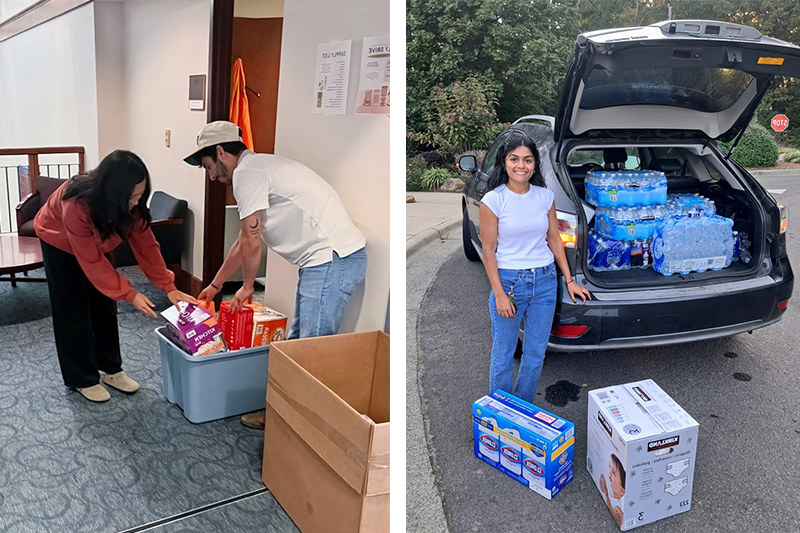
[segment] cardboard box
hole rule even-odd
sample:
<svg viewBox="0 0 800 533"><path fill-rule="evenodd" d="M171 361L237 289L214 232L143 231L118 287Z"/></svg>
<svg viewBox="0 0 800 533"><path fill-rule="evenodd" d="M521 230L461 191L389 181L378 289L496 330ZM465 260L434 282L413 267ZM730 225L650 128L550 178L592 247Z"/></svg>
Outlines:
<svg viewBox="0 0 800 533"><path fill-rule="evenodd" d="M551 499L573 479L574 424L562 418L498 389L494 392L476 401L472 406L473 422L474 452L476 456L546 498Z"/></svg>
<svg viewBox="0 0 800 533"><path fill-rule="evenodd" d="M279 312L258 303L254 302L246 305L253 311L253 316L252 347L261 346L266 346L273 342L284 340L286 336L287 317Z"/></svg>
<svg viewBox="0 0 800 533"><path fill-rule="evenodd" d="M252 346L253 314L253 310L248 307L239 308L235 313L231 313L229 300L220 303L219 321L222 333L229 350L236 350L244 348L249 348Z"/></svg>
<svg viewBox="0 0 800 533"><path fill-rule="evenodd" d="M620 529L624 531L690 510L698 433L698 423L651 379L589 391L588 408L587 468Z"/></svg>
<svg viewBox="0 0 800 533"><path fill-rule="evenodd" d="M389 531L390 428L389 393L390 372L389 355L389 336L381 332L370 332L292 340L273 343L270 349L264 441L263 482L302 532L373 533Z"/></svg>
<svg viewBox="0 0 800 533"><path fill-rule="evenodd" d="M179 302L180 311L174 306L170 306L161 313L167 322L167 336L182 349L191 355L202 356L224 351L226 348L222 338L222 334L215 318L213 308L208 309L185 302Z"/></svg>

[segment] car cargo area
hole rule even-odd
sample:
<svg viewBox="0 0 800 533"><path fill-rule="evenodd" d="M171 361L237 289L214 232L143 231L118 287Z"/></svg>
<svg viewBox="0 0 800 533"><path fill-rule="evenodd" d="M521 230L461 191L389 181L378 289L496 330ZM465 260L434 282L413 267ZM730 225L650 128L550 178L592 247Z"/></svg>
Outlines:
<svg viewBox="0 0 800 533"><path fill-rule="evenodd" d="M583 207L586 225L586 245L581 248L581 261L585 275L595 285L607 288L652 287L746 277L757 271L761 259L764 225L761 219L761 210L754 197L713 152L700 146L674 147L651 147L573 150L568 161L570 177Z"/></svg>

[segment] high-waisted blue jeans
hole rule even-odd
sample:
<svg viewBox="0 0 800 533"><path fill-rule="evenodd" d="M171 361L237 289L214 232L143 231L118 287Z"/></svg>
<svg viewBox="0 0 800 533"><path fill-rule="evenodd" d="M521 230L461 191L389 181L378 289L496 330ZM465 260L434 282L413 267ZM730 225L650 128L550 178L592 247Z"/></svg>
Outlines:
<svg viewBox="0 0 800 533"><path fill-rule="evenodd" d="M498 269L504 292L508 294L512 289L516 303L516 310L514 318L504 318L498 314L494 293L490 293L489 306L491 315L493 344L491 354L490 391L501 389L531 403L535 403L535 395L542 369L547 345L554 317L557 289L556 271L555 263L543 267L519 270ZM513 382L514 362L514 354L519 336L520 325L524 319L524 328L523 349L515 387Z"/></svg>

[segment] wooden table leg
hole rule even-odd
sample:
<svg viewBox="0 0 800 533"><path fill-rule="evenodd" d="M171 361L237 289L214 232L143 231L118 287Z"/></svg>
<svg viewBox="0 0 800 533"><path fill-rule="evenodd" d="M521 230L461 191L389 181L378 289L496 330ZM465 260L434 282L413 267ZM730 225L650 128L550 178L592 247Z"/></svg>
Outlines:
<svg viewBox="0 0 800 533"><path fill-rule="evenodd" d="M16 287L16 281L15 274L13 273L10 274L11 279L11 283L12 287Z"/></svg>

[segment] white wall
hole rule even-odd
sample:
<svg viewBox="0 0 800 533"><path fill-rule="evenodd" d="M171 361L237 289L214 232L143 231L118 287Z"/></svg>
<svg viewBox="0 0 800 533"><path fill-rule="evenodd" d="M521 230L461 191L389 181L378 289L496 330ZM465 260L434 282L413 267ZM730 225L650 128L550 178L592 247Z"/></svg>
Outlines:
<svg viewBox="0 0 800 533"><path fill-rule="evenodd" d="M206 124L206 111L190 110L188 106L189 74L208 74L210 6L209 0L136 0L123 3L124 81L125 104L121 124L126 133L126 147L141 156L150 172L154 190L162 190L174 196L188 201L190 211L183 255L183 269L202 279L204 201L204 172L183 162L183 158L195 149L197 132ZM164 136L167 129L171 130L171 147L165 147Z"/></svg>
<svg viewBox="0 0 800 533"><path fill-rule="evenodd" d="M381 329L385 326L389 289L389 118L385 116L357 116L353 114L360 70L361 50L364 37L389 34L389 1L342 0L335 2L324 0L286 0L284 6L283 34L275 153L302 162L314 170L330 183L339 194L352 220L366 237L369 262L366 283L353 295L342 326L341 332ZM330 116L312 115L316 45L334 40L352 39L352 52L347 111L346 115ZM270 253L267 272L267 304L290 314L294 307L294 292L286 289L296 285L297 269L275 254Z"/></svg>
<svg viewBox="0 0 800 533"><path fill-rule="evenodd" d="M234 7L234 17L245 18L279 18L283 16L284 0L235 0Z"/></svg>
<svg viewBox="0 0 800 533"><path fill-rule="evenodd" d="M94 2L95 26L95 46L97 89L98 146L100 158L117 149L129 149L126 123L127 93L125 82L125 30L123 4L118 2Z"/></svg>
<svg viewBox="0 0 800 533"><path fill-rule="evenodd" d="M91 168L98 163L98 143L94 24L94 6L90 3L39 26L0 43L0 147L36 147L81 145L85 147L87 167Z"/></svg>
<svg viewBox="0 0 800 533"><path fill-rule="evenodd" d="M8 19L35 4L37 0L0 0L0 23Z"/></svg>

